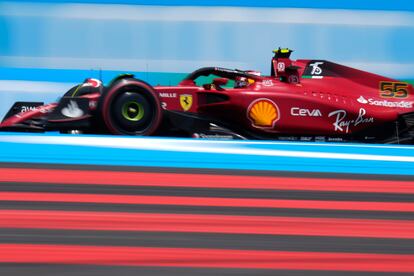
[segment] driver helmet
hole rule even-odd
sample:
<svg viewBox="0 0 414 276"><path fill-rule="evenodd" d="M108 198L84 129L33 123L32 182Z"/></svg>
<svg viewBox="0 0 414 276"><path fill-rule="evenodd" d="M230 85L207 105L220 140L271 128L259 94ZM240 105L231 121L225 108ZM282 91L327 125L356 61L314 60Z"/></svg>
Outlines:
<svg viewBox="0 0 414 276"><path fill-rule="evenodd" d="M235 86L233 87L237 88L241 88L246 87L249 85L248 79L245 77L236 77L235 82Z"/></svg>

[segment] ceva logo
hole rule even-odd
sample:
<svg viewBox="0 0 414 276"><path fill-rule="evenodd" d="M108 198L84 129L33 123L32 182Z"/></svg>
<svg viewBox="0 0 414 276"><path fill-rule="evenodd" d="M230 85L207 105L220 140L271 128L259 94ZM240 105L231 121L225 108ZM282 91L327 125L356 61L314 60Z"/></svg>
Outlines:
<svg viewBox="0 0 414 276"><path fill-rule="evenodd" d="M296 107L292 107L291 110L291 115L294 116L311 117L322 117L322 114L320 110L318 109L304 109Z"/></svg>

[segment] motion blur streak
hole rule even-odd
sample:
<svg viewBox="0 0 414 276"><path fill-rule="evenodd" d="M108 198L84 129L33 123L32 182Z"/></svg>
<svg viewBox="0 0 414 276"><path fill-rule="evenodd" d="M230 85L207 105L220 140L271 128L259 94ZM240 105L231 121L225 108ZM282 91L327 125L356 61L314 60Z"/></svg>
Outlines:
<svg viewBox="0 0 414 276"><path fill-rule="evenodd" d="M32 3L0 2L0 21L6 22L1 30L5 38L4 42L0 40L0 66L11 68L30 68L93 69L156 72L192 72L196 67L215 66L245 69L250 68L268 72L268 64L264 62L269 55L269 51L279 43L296 49L303 57L316 56L351 65L357 63L365 70L396 77L412 77L414 63L409 46L414 41L411 35L414 18L412 12L379 10L375 11L360 10L328 9L227 7L162 6L78 4L56 2L54 3ZM32 29L18 27L31 23ZM83 43L81 48L78 43L81 38ZM358 40L358 48L354 45Z"/></svg>
<svg viewBox="0 0 414 276"><path fill-rule="evenodd" d="M56 193L0 192L0 201L21 201L44 202L68 202L91 203L131 204L168 205L191 206L211 206L234 207L274 208L311 209L334 210L349 210L410 212L414 209L414 203L394 202L372 202L350 201L309 200L276 200L272 199L220 198L191 197L189 196L182 197L166 196L142 196L120 195L86 194L72 193L74 194Z"/></svg>
<svg viewBox="0 0 414 276"><path fill-rule="evenodd" d="M37 211L23 210L1 210L0 215L0 227L7 228L35 228L58 229L101 230L130 231L193 232L204 233L226 233L276 235L330 236L352 237L397 238L414 239L414 221L403 221L395 220L391 223L385 220L340 219L326 218L277 217L212 215L161 214L126 213L104 212Z"/></svg>
<svg viewBox="0 0 414 276"><path fill-rule="evenodd" d="M123 272L127 275L175 275L312 275L338 275L357 276L380 272L382 276L414 272L414 199L414 184L411 177L322 173L304 173L230 170L151 168L127 166L63 165L0 163L0 253L0 270L6 274L25 275L54 271L58 274L77 275L86 270L89 275L114 275Z"/></svg>
<svg viewBox="0 0 414 276"><path fill-rule="evenodd" d="M129 247L99 246L86 246L14 244L1 244L0 251L9 252L0 261L4 262L25 263L54 263L77 264L122 265L156 266L201 267L232 268L288 269L297 269L298 263L302 269L317 270L362 271L407 272L414 272L414 255L369 254L304 252L275 251L241 250L205 249L163 248ZM29 257L26 252L37 252Z"/></svg>
<svg viewBox="0 0 414 276"><path fill-rule="evenodd" d="M113 185L144 186L181 187L227 188L244 189L294 190L317 191L327 191L389 193L397 193L414 194L414 186L412 181L376 180L341 179L325 178L281 177L275 176L217 175L202 174L166 173L103 171L44 169L0 168L0 182L21 182L63 184L90 184Z"/></svg>

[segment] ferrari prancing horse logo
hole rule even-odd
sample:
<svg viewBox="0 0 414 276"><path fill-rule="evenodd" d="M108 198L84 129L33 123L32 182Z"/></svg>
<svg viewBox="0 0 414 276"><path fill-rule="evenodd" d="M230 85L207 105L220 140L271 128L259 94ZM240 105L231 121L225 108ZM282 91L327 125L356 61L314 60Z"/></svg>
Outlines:
<svg viewBox="0 0 414 276"><path fill-rule="evenodd" d="M180 104L184 111L188 111L191 107L193 102L193 98L192 95L187 94L184 94L180 95Z"/></svg>

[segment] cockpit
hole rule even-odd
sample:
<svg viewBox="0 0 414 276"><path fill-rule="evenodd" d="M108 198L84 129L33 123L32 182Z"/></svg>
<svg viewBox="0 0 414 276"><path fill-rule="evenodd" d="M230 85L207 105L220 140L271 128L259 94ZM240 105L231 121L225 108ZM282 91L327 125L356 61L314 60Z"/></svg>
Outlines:
<svg viewBox="0 0 414 276"><path fill-rule="evenodd" d="M253 71L245 71L234 69L229 69L217 67L206 67L197 70L187 76L179 85L195 85L204 87L204 89L209 90L215 89L219 91L225 89L223 88L232 89L230 88L236 89L245 88L253 84L257 81L262 79L259 72Z"/></svg>
<svg viewBox="0 0 414 276"><path fill-rule="evenodd" d="M246 71L234 69L229 69L217 67L205 67L195 71L187 76L179 85L188 85L201 86L207 90L211 90L238 89L246 88L252 85L256 82L269 81L269 77L262 77L259 71ZM296 65L294 61L290 59L290 55L294 51L287 48L279 48L273 51L274 55L272 60L270 77L278 80L281 82L292 84L299 84L300 80L299 71L300 67Z"/></svg>

